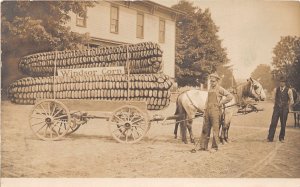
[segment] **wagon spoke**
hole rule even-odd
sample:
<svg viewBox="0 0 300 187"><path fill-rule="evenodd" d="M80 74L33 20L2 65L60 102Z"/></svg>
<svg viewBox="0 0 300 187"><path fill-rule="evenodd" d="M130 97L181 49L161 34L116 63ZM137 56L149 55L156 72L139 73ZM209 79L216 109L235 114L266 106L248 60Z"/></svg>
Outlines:
<svg viewBox="0 0 300 187"><path fill-rule="evenodd" d="M141 118L137 120L132 122L133 124L138 122L144 119L142 116Z"/></svg>
<svg viewBox="0 0 300 187"><path fill-rule="evenodd" d="M59 130L58 128L58 132L59 134L62 126L62 122L60 120Z"/></svg>
<svg viewBox="0 0 300 187"><path fill-rule="evenodd" d="M60 131L60 126L59 128L57 124L60 122L56 122L58 123L55 123L51 130L55 132L57 135L58 137L59 135L59 134L54 128L54 127L58 127Z"/></svg>
<svg viewBox="0 0 300 187"><path fill-rule="evenodd" d="M46 137L46 133L48 128L48 125L47 125L44 131L44 137Z"/></svg>
<svg viewBox="0 0 300 187"><path fill-rule="evenodd" d="M137 128L135 126L136 131L135 131L138 135L139 137L141 135Z"/></svg>
<svg viewBox="0 0 300 187"><path fill-rule="evenodd" d="M58 113L59 115L59 111L60 113L63 109L62 107L60 110L56 112L53 116L54 118Z"/></svg>
<svg viewBox="0 0 300 187"><path fill-rule="evenodd" d="M51 103L49 101L48 104L49 115L51 115Z"/></svg>
<svg viewBox="0 0 300 187"><path fill-rule="evenodd" d="M120 120L125 123L125 121L117 116L118 115L114 114L114 117L118 118Z"/></svg>
<svg viewBox="0 0 300 187"><path fill-rule="evenodd" d="M37 133L42 129L43 129L44 126L48 124L45 123L40 129L36 131Z"/></svg>
<svg viewBox="0 0 300 187"><path fill-rule="evenodd" d="M36 115L48 116L39 109L35 109L35 110L34 114L32 114L33 116L35 114Z"/></svg>
<svg viewBox="0 0 300 187"><path fill-rule="evenodd" d="M58 117L55 117L54 120L64 118L62 117L67 117L69 115L64 114L66 115L62 115Z"/></svg>
<svg viewBox="0 0 300 187"><path fill-rule="evenodd" d="M122 133L118 133L117 136L119 139L121 137Z"/></svg>
<svg viewBox="0 0 300 187"><path fill-rule="evenodd" d="M143 130L144 131L146 130L144 129L140 126L136 126L139 128Z"/></svg>
<svg viewBox="0 0 300 187"><path fill-rule="evenodd" d="M45 109L42 103L40 105L42 109L45 113L47 116L48 114Z"/></svg>
<svg viewBox="0 0 300 187"><path fill-rule="evenodd" d="M134 114L130 120L128 121L132 121L135 117L142 117L139 115Z"/></svg>
<svg viewBox="0 0 300 187"><path fill-rule="evenodd" d="M52 140L53 136L53 129L51 129L50 132L50 137ZM49 129L50 129L50 128L49 127Z"/></svg>
<svg viewBox="0 0 300 187"><path fill-rule="evenodd" d="M52 117L54 113L56 108L56 104L54 103L53 112L52 110L51 115Z"/></svg>
<svg viewBox="0 0 300 187"><path fill-rule="evenodd" d="M116 129L112 131L114 132L113 133L120 131L120 129Z"/></svg>
<svg viewBox="0 0 300 187"><path fill-rule="evenodd" d="M46 122L44 120L43 121L30 125L33 126Z"/></svg>
<svg viewBox="0 0 300 187"><path fill-rule="evenodd" d="M130 119L130 108L128 108L128 112L127 121L131 120Z"/></svg>
<svg viewBox="0 0 300 187"><path fill-rule="evenodd" d="M31 116L31 118L38 119L46 119L43 117L39 117Z"/></svg>
<svg viewBox="0 0 300 187"><path fill-rule="evenodd" d="M132 133L131 133L134 140L136 140L135 136L133 132L133 129L131 129Z"/></svg>
<svg viewBox="0 0 300 187"><path fill-rule="evenodd" d="M60 124L58 132L60 133L61 131L61 129L65 131L66 129L67 131L66 122L61 120L59 122ZM63 128L65 129L62 129ZM62 133L63 133L63 132L62 131Z"/></svg>
<svg viewBox="0 0 300 187"><path fill-rule="evenodd" d="M126 132L125 135L125 141L128 142L128 137Z"/></svg>

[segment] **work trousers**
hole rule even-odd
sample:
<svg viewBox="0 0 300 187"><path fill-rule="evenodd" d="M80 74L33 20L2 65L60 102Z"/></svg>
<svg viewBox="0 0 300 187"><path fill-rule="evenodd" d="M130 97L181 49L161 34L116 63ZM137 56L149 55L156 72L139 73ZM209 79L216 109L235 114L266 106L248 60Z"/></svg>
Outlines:
<svg viewBox="0 0 300 187"><path fill-rule="evenodd" d="M275 106L273 111L271 123L269 129L268 140L273 141L276 129L278 122L279 118L281 123L281 128L279 136L279 140L284 140L285 134L286 123L288 115L289 110L288 107L279 107Z"/></svg>
<svg viewBox="0 0 300 187"><path fill-rule="evenodd" d="M206 109L204 116L204 121L202 129L201 138L200 149L208 150L208 143L209 143L211 128L213 132L213 137L212 148L217 149L220 142L219 137L220 119L220 109L217 107L213 107L215 108L210 108Z"/></svg>

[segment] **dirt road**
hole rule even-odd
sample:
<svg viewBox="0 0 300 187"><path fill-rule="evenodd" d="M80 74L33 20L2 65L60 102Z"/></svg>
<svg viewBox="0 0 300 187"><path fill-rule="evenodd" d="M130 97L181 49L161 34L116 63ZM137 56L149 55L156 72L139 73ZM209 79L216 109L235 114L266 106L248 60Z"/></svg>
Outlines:
<svg viewBox="0 0 300 187"><path fill-rule="evenodd" d="M174 125L165 125L153 124L147 136L141 142L131 145L119 144L111 137L108 127L103 120L91 120L76 132L60 141L42 141L35 137L28 126L28 115L32 106L14 105L7 101L2 101L2 157L1 171L2 177L90 177L162 177L199 178L206 177L260 178L264 177L289 178L300 178L300 128L294 129L292 115L289 116L286 131L286 143L282 144L278 140L279 127L277 130L274 143L265 142L272 111L272 103L266 103L260 104L266 111L234 117L230 131L231 142L223 146L221 150L215 153L207 152L191 153L192 144L185 145L179 140L174 139L173 133ZM199 138L202 125L202 119L197 119L194 123L195 136ZM168 116L174 114L175 106L173 102L168 108L158 113Z"/></svg>

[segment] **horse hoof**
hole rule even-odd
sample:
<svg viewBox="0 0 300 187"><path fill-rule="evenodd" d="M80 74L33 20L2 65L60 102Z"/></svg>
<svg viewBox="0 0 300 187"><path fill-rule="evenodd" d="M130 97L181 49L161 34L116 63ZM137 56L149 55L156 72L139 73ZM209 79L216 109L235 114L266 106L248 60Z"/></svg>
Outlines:
<svg viewBox="0 0 300 187"><path fill-rule="evenodd" d="M185 139L184 142L183 140L184 144L188 144L188 143Z"/></svg>
<svg viewBox="0 0 300 187"><path fill-rule="evenodd" d="M193 153L196 153L196 149L193 149L189 152Z"/></svg>
<svg viewBox="0 0 300 187"><path fill-rule="evenodd" d="M174 139L177 139L177 135L175 135Z"/></svg>
<svg viewBox="0 0 300 187"><path fill-rule="evenodd" d="M191 143L195 143L195 140L193 139L191 139Z"/></svg>

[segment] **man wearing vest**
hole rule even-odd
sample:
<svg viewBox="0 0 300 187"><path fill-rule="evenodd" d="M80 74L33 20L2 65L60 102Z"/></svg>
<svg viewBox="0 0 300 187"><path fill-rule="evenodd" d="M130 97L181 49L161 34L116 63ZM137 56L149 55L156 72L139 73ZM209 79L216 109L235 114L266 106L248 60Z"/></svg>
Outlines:
<svg viewBox="0 0 300 187"><path fill-rule="evenodd" d="M206 108L204 114L204 120L200 141L200 150L207 150L209 141L211 128L213 129L213 135L212 150L216 151L220 142L219 137L220 120L221 116L221 106L229 102L233 99L233 95L229 92L220 86L219 86L218 82L221 78L215 73L214 73L209 76L210 80L210 86L211 86L208 92L208 95L206 103ZM224 100L222 97L225 96Z"/></svg>
<svg viewBox="0 0 300 187"><path fill-rule="evenodd" d="M279 118L281 123L281 128L279 136L279 141L283 143L284 143L285 133L286 123L288 115L289 109L293 104L294 103L292 90L287 87L286 85L286 81L283 77L280 80L280 86L276 88L275 95L275 102L273 110L272 118L271 123L269 128L268 141L268 142L272 142L274 138L274 136L278 122Z"/></svg>

